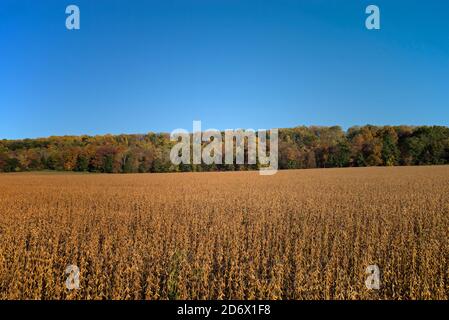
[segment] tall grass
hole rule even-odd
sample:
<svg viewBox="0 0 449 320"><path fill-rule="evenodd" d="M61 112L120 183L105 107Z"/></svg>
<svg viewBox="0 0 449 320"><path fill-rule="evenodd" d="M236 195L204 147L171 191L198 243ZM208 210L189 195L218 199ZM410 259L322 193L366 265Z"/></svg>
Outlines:
<svg viewBox="0 0 449 320"><path fill-rule="evenodd" d="M284 171L269 177L251 172L121 175L48 175L22 174L0 175L0 299L449 299L449 167L403 167L399 168L366 168ZM366 266L377 264L381 272L381 290L368 290L365 286ZM67 265L76 264L80 270L80 289L68 290L65 286Z"/></svg>

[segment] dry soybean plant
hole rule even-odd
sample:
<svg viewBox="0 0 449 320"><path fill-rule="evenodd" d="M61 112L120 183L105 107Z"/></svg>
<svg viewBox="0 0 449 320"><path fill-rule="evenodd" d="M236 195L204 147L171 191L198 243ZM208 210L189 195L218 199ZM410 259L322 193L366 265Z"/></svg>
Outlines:
<svg viewBox="0 0 449 320"><path fill-rule="evenodd" d="M325 169L282 171L273 176L261 176L256 172L113 175L89 174L0 174L0 299L449 299L449 166L424 167ZM368 290L365 284L367 265L377 265L380 270L380 290ZM66 285L67 275L65 271L70 264L79 267L79 289L69 290Z"/></svg>

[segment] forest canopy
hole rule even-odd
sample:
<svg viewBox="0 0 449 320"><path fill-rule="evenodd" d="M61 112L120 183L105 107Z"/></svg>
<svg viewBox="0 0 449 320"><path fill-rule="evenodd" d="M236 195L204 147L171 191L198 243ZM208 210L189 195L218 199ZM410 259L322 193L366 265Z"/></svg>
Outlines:
<svg viewBox="0 0 449 320"><path fill-rule="evenodd" d="M279 169L286 169L378 166L417 165L449 164L449 128L442 126L377 126L367 125L352 127L345 131L340 126L324 127L318 126L287 128L279 130ZM170 151L175 142L170 141L170 134L162 133L92 136L69 136L16 140L0 140L0 172L12 172L49 170L110 173L130 173L192 171L221 171L258 169L258 165L229 165L223 164L175 165L170 162Z"/></svg>

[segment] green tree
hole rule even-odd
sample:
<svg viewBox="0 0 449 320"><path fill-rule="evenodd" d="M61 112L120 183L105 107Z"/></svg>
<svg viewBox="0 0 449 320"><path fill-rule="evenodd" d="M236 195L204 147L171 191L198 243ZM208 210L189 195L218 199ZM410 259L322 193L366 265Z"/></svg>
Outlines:
<svg viewBox="0 0 449 320"><path fill-rule="evenodd" d="M77 157L76 163L75 170L81 172L85 172L89 170L89 161L88 157L84 154L79 154Z"/></svg>
<svg viewBox="0 0 449 320"><path fill-rule="evenodd" d="M393 166L398 164L400 157L400 152L397 144L398 142L398 137L394 129L390 127L384 129L382 134L383 136L382 150L381 152L382 156L383 164L389 166Z"/></svg>

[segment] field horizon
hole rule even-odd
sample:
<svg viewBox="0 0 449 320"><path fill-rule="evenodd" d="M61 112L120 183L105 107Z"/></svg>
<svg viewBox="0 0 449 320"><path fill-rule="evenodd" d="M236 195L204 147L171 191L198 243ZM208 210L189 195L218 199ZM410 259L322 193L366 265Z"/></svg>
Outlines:
<svg viewBox="0 0 449 320"><path fill-rule="evenodd" d="M384 165L378 166L356 167L340 167L318 168L283 169L281 170L286 172L303 171L344 171L361 170L365 169L380 170L384 169L388 170L412 168L428 168L449 167L449 164L432 164L430 165L418 165L396 166L390 166ZM16 176L25 175L87 175L110 176L118 176L123 175L123 173L112 173L92 172L86 171L82 172L72 171L48 170L37 170L33 171L4 172L0 172L0 175L18 175ZM206 171L184 172L180 171L168 172L164 172L128 173L124 173L128 176L147 175L157 175L176 174L180 175L185 174L194 174L198 175L203 174L228 174L239 173L258 174L256 170L249 170L241 169L243 170L225 171Z"/></svg>

